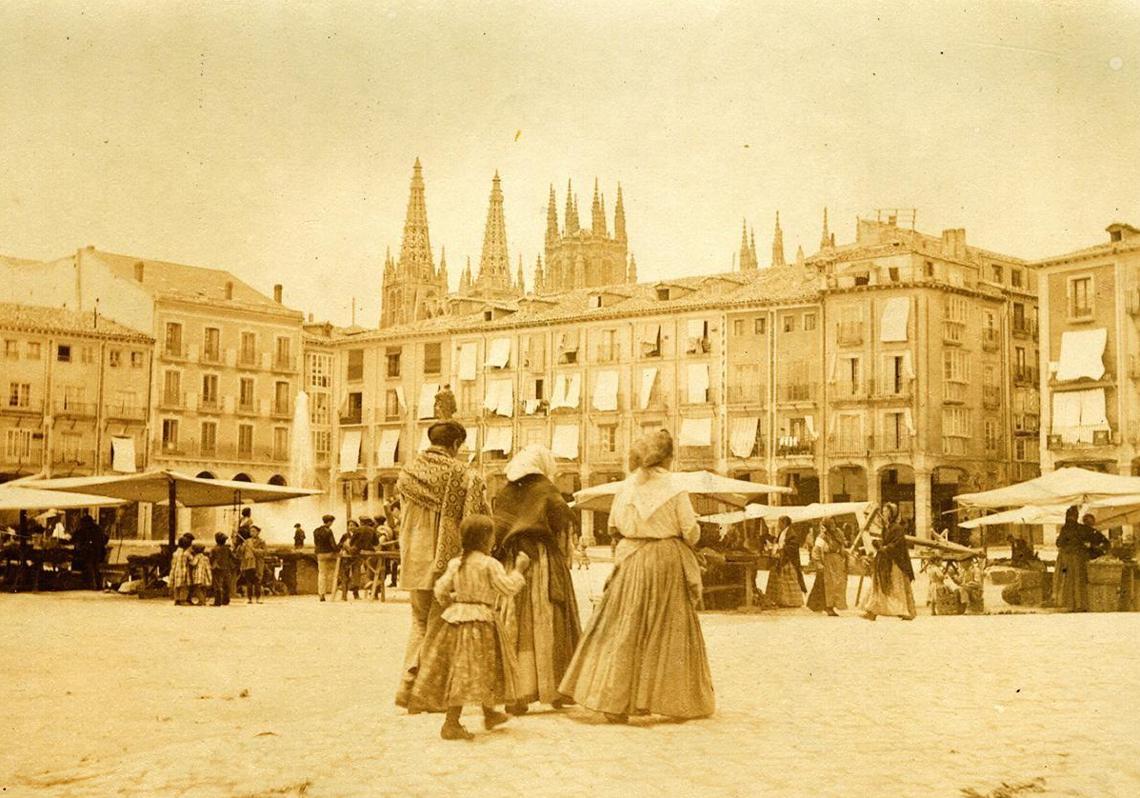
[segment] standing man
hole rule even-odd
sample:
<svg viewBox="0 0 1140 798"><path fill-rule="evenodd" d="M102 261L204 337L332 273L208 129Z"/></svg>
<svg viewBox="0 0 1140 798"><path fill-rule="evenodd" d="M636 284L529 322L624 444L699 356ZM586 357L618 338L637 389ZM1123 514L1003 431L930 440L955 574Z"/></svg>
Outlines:
<svg viewBox="0 0 1140 798"><path fill-rule="evenodd" d="M457 411L457 402L449 384L444 384L442 388L437 392L434 398L434 414L435 418L443 420L451 420Z"/></svg>
<svg viewBox="0 0 1140 798"><path fill-rule="evenodd" d="M332 593L335 589L332 582L337 554L339 548L330 525L335 521L335 516L326 513L322 518L322 524L314 530L313 537L318 569L317 586L320 601L326 601L326 593Z"/></svg>
<svg viewBox="0 0 1140 798"><path fill-rule="evenodd" d="M304 547L305 539L305 531L300 523L296 523L294 526L294 532L293 537L295 549L300 549Z"/></svg>
<svg viewBox="0 0 1140 798"><path fill-rule="evenodd" d="M461 553L459 526L464 517L475 514L489 514L485 486L481 477L467 465L457 460L458 453L466 438L466 429L453 419L432 424L428 430L429 448L403 469L397 482L397 489L401 498L402 517L399 529L400 565L399 586L409 592L412 615L412 624L406 649L404 674L396 696L396 705L405 707L418 663L419 651L431 613L439 614L439 606L434 600L432 589L436 580L445 570L449 561Z"/></svg>

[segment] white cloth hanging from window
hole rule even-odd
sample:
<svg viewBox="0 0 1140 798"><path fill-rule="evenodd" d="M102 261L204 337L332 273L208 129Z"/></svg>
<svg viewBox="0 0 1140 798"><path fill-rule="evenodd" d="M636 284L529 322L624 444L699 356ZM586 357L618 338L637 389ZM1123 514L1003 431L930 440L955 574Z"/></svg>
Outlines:
<svg viewBox="0 0 1140 798"><path fill-rule="evenodd" d="M1089 390L1057 392L1052 395L1052 409L1051 428L1052 434L1060 436L1064 443L1093 443L1094 432L1110 430L1106 412L1105 392L1103 388Z"/></svg>
<svg viewBox="0 0 1140 798"><path fill-rule="evenodd" d="M513 416L514 399L513 394L513 381L509 379L488 380L486 390L484 406L487 411L506 417Z"/></svg>
<svg viewBox="0 0 1140 798"><path fill-rule="evenodd" d="M654 367L647 367L642 369L641 376L641 388L639 396L639 405L641 410L645 410L649 407L652 397L652 393L657 377L658 369Z"/></svg>
<svg viewBox="0 0 1140 798"><path fill-rule="evenodd" d="M903 412L903 420L905 428L908 434L913 436L915 432L912 412L910 408L905 408Z"/></svg>
<svg viewBox="0 0 1140 798"><path fill-rule="evenodd" d="M578 408L581 400L581 375L578 373L574 373L567 376L566 390L565 391L564 407L571 408Z"/></svg>
<svg viewBox="0 0 1140 798"><path fill-rule="evenodd" d="M421 420L430 419L434 417L435 396L439 391L439 383L424 383L421 388L418 404L418 412L417 417Z"/></svg>
<svg viewBox="0 0 1140 798"><path fill-rule="evenodd" d="M595 410L603 412L616 411L618 407L619 374L618 370L605 370L597 372L596 376L592 403Z"/></svg>
<svg viewBox="0 0 1140 798"><path fill-rule="evenodd" d="M730 434L730 451L736 458L747 458L752 456L756 446L759 417L752 416L733 418Z"/></svg>
<svg viewBox="0 0 1140 798"><path fill-rule="evenodd" d="M699 363L697 364L688 364L687 371L687 377L688 399L690 403L706 403L709 399L708 395L710 386L709 375L709 368L707 363Z"/></svg>
<svg viewBox="0 0 1140 798"><path fill-rule="evenodd" d="M407 404L404 390L402 385L398 385L394 388L396 395L398 404L401 414L407 411Z"/></svg>
<svg viewBox="0 0 1140 798"><path fill-rule="evenodd" d="M661 335L661 324L649 324L642 328L642 333L640 341L643 355L650 355L654 353L660 353Z"/></svg>
<svg viewBox="0 0 1140 798"><path fill-rule="evenodd" d="M707 447L712 445L712 418L682 418L679 440L679 446Z"/></svg>
<svg viewBox="0 0 1140 798"><path fill-rule="evenodd" d="M497 338L492 341L489 350L486 365L492 368L505 368L510 362L511 342L509 338Z"/></svg>
<svg viewBox="0 0 1140 798"><path fill-rule="evenodd" d="M1089 330L1063 332L1061 338L1061 355L1056 374L1056 381L1064 382L1087 378L1093 380L1100 380L1105 374L1103 358L1107 340L1107 329L1102 328Z"/></svg>
<svg viewBox="0 0 1140 798"><path fill-rule="evenodd" d="M477 344L473 343L464 343L460 348L458 379L465 382L474 381L477 377Z"/></svg>
<svg viewBox="0 0 1140 798"><path fill-rule="evenodd" d="M707 321L699 319L688 319L687 327L688 353L701 353L707 350Z"/></svg>
<svg viewBox="0 0 1140 798"><path fill-rule="evenodd" d="M905 297L894 297L887 300L883 307L880 323L880 342L904 342L908 340L907 330L909 318L910 300Z"/></svg>
<svg viewBox="0 0 1140 798"><path fill-rule="evenodd" d="M378 449L378 457L377 466L384 468L390 468L396 466L397 451L401 435L399 429L382 429ZM426 427L423 433L426 434Z"/></svg>
<svg viewBox="0 0 1140 798"><path fill-rule="evenodd" d="M579 457L579 427L575 424L555 425L553 432L551 450L557 457L574 460Z"/></svg>
<svg viewBox="0 0 1140 798"><path fill-rule="evenodd" d="M112 470L119 473L137 473L136 461L135 442L133 437L113 436L111 440L112 452Z"/></svg>
<svg viewBox="0 0 1140 798"><path fill-rule="evenodd" d="M353 472L359 469L362 434L361 430L349 430L342 433L339 463L339 472Z"/></svg>
<svg viewBox="0 0 1140 798"><path fill-rule="evenodd" d="M487 427L485 435L484 444L482 448L483 452L499 451L506 455L511 452L513 443L513 431L511 427L507 426L500 426L498 427Z"/></svg>

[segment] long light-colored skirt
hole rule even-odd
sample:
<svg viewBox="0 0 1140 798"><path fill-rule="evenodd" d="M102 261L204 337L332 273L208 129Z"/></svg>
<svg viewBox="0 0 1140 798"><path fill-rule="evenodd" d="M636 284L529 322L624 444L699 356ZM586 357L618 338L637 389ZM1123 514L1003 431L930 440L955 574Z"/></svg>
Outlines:
<svg viewBox="0 0 1140 798"><path fill-rule="evenodd" d="M550 594L551 569L563 565L562 561L550 558L545 547L540 545L537 556L526 573L526 587L502 605L502 628L509 648L515 651L518 667L518 694L512 698L512 703L530 703L536 701L551 703L559 697L558 688L581 635L577 605L568 573L564 581L570 587L562 603L553 603Z"/></svg>
<svg viewBox="0 0 1140 798"><path fill-rule="evenodd" d="M876 568L873 573L871 590L861 604L861 609L874 615L895 616L906 618L915 618L916 609L911 582L898 566L892 563L890 585L882 585Z"/></svg>
<svg viewBox="0 0 1140 798"><path fill-rule="evenodd" d="M558 690L590 710L615 714L657 714L679 718L708 717L715 709L715 699L702 632L689 587L699 569L691 547L677 538L647 542L619 563L590 621Z"/></svg>
<svg viewBox="0 0 1140 798"><path fill-rule="evenodd" d="M438 619L429 626L420 651L418 667L407 707L412 711L442 712L451 707L470 705L491 706L504 702L517 693L516 674L513 655L505 646L498 623L479 621L452 623Z"/></svg>

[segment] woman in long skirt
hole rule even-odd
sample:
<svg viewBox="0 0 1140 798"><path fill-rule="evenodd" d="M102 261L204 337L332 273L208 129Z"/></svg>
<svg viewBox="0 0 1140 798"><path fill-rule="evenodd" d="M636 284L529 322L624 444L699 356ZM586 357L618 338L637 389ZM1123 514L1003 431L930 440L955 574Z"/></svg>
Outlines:
<svg viewBox="0 0 1140 798"><path fill-rule="evenodd" d="M507 467L505 474L508 482L495 498L493 513L496 537L495 557L507 567L514 562L519 553L526 553L531 564L524 589L512 599L503 603L503 626L508 643L514 649L518 664L518 693L506 708L513 714L524 714L531 702L540 701L560 708L564 700L558 693L558 687L581 635L579 616L570 572L572 512L553 483L556 472L556 460L549 450L541 446L528 446L517 453Z"/></svg>
<svg viewBox="0 0 1140 798"><path fill-rule="evenodd" d="M613 572L559 688L561 692L588 709L604 713L610 722L625 723L630 715L658 714L678 718L696 718L711 715L716 705L702 632L696 611L702 592L699 566L692 547L699 538L699 529L689 497L668 472L673 459L673 440L663 430L636 442L630 456L631 474L613 503L609 523L621 534Z"/></svg>
<svg viewBox="0 0 1140 798"><path fill-rule="evenodd" d="M807 602L809 609L818 612L825 612L830 616L838 616L837 609L846 609L847 570L846 550L842 534L830 520L826 520L812 548L811 558L817 569L814 583Z"/></svg>
<svg viewBox="0 0 1140 798"><path fill-rule="evenodd" d="M871 590L862 604L863 617L874 621L878 615L896 616L910 621L917 615L911 583L914 579L914 573L904 529L896 520L897 512L891 512L893 505L884 505L884 513L888 521L880 545L874 557Z"/></svg>
<svg viewBox="0 0 1140 798"><path fill-rule="evenodd" d="M765 594L778 607L787 608L802 607L804 603L803 594L807 592L800 561L800 548L802 540L794 529L789 516L781 516L777 523L778 527L774 562L770 568Z"/></svg>
<svg viewBox="0 0 1140 798"><path fill-rule="evenodd" d="M1079 510L1076 505L1067 509L1065 522L1057 536L1057 555L1053 580L1053 606L1072 612L1086 612L1089 606L1088 589L1088 564L1092 556L1093 549L1107 542L1103 535L1087 524L1078 522Z"/></svg>

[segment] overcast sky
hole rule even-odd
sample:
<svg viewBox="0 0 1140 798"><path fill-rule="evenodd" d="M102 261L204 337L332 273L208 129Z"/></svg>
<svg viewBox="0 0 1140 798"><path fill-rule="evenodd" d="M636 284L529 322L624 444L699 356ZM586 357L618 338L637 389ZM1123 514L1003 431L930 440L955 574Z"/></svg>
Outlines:
<svg viewBox="0 0 1140 798"><path fill-rule="evenodd" d="M1140 8L1135 4L1010 4L592 3L562 4L320 4L3 3L0 16L0 253L33 258L59 257L87 244L114 252L229 269L262 289L285 282L287 304L345 324L355 296L360 324L376 324L384 249L398 251L413 160L423 161L433 251L445 246L453 283L468 254L477 266L493 172L502 174L509 248L531 268L542 247L548 186L555 184L561 212L567 178L573 178L587 225L594 176L599 177L611 213L617 181L623 185L630 241L642 279L728 270L744 218L754 225L762 264L769 259L773 216L780 209L789 259L800 242L809 254L819 246L821 208L827 204L839 242L853 238L854 218L880 207L917 207L920 230L966 227L968 242L1029 258L1100 243L1106 223L1118 218L1140 225Z"/></svg>

